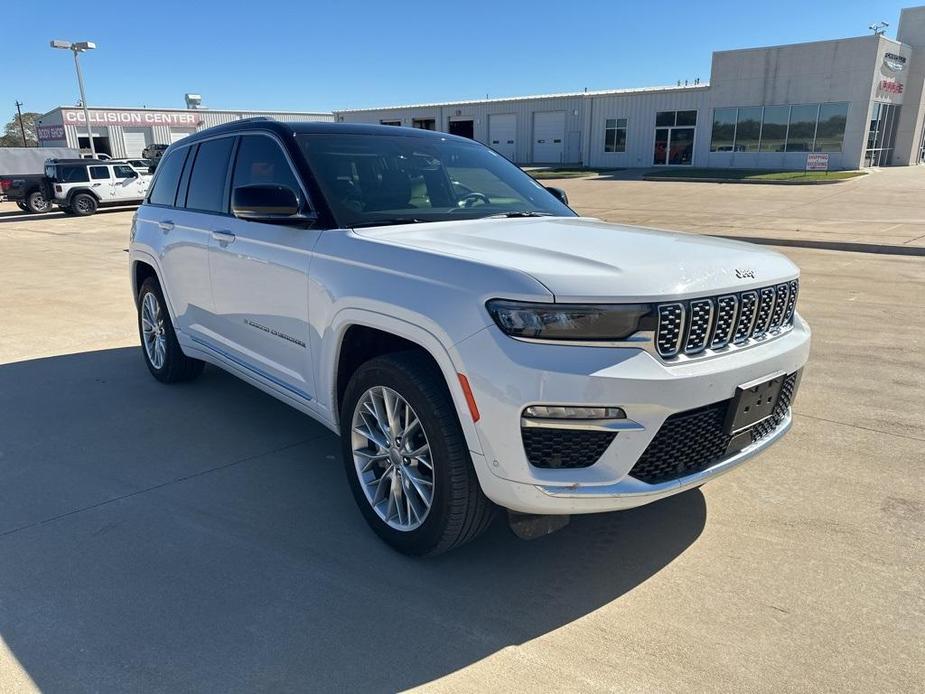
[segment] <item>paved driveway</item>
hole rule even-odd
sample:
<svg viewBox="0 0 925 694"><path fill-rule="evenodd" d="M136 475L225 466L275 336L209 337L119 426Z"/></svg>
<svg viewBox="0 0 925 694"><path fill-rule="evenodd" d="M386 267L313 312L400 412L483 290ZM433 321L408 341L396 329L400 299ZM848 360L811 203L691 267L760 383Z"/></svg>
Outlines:
<svg viewBox="0 0 925 694"><path fill-rule="evenodd" d="M335 437L295 411L212 367L197 382L167 388L149 378L138 350L124 254L129 213L115 212L84 219L0 217L0 691L387 691L421 686L434 691L919 691L925 676L925 422L921 400L925 387L925 265L921 259L787 249L804 270L800 309L814 327L814 353L795 406L795 429L774 451L699 490L635 511L579 518L556 535L529 543L516 540L501 523L480 541L435 560L412 560L391 552L367 530L347 490Z"/></svg>

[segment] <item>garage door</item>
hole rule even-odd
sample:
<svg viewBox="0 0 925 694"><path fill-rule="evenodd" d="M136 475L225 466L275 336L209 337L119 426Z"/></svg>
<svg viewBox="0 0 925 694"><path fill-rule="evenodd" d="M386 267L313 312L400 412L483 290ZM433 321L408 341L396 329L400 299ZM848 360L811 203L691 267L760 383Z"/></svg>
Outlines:
<svg viewBox="0 0 925 694"><path fill-rule="evenodd" d="M125 152L125 156L129 158L138 158L142 156L142 151L149 143L146 130L131 131L126 129L123 133L123 139Z"/></svg>
<svg viewBox="0 0 925 694"><path fill-rule="evenodd" d="M195 130L170 130L170 142L172 143L176 142L193 133Z"/></svg>
<svg viewBox="0 0 925 694"><path fill-rule="evenodd" d="M533 163L561 163L563 159L565 124L565 111L556 111L552 112L538 112L534 114L534 124Z"/></svg>
<svg viewBox="0 0 925 694"><path fill-rule="evenodd" d="M500 114L498 115L489 115L489 146L511 161L515 161L516 151L515 139L516 131L516 114Z"/></svg>

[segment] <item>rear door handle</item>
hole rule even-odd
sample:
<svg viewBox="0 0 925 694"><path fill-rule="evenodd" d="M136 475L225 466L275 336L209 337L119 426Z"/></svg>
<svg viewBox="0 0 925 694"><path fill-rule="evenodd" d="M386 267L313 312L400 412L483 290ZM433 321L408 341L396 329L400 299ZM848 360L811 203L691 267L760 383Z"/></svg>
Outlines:
<svg viewBox="0 0 925 694"><path fill-rule="evenodd" d="M158 223L158 225L162 231L166 233L174 229L175 225L172 221L162 221Z"/></svg>
<svg viewBox="0 0 925 694"><path fill-rule="evenodd" d="M235 234L227 231L212 231L212 238L222 244L226 245L234 242L236 238Z"/></svg>

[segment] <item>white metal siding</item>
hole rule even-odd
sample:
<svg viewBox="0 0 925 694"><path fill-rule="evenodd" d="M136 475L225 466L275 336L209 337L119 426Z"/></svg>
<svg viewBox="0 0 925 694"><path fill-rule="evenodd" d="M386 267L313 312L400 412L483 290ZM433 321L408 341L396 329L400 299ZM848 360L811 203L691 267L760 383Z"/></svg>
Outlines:
<svg viewBox="0 0 925 694"><path fill-rule="evenodd" d="M124 157L141 157L143 149L150 143L150 130L146 128L136 128L132 129L123 129Z"/></svg>
<svg viewBox="0 0 925 694"><path fill-rule="evenodd" d="M488 115L489 123L489 146L511 161L516 158L516 139L517 121L516 114L492 114Z"/></svg>
<svg viewBox="0 0 925 694"><path fill-rule="evenodd" d="M196 131L193 130L171 129L169 135L171 144L186 137Z"/></svg>

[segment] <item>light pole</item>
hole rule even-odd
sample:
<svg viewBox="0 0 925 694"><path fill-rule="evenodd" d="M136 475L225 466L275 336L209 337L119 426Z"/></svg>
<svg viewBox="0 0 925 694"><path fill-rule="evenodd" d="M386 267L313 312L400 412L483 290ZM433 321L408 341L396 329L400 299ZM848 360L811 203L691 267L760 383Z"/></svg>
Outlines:
<svg viewBox="0 0 925 694"><path fill-rule="evenodd" d="M78 57L79 53L97 48L95 43L87 41L77 42L72 42L57 40L53 40L49 42L52 48L65 49L70 49L73 53L77 75L81 101L85 117L87 132L90 148L93 158L96 158L96 152L92 132L88 107L85 95L82 74Z"/></svg>

